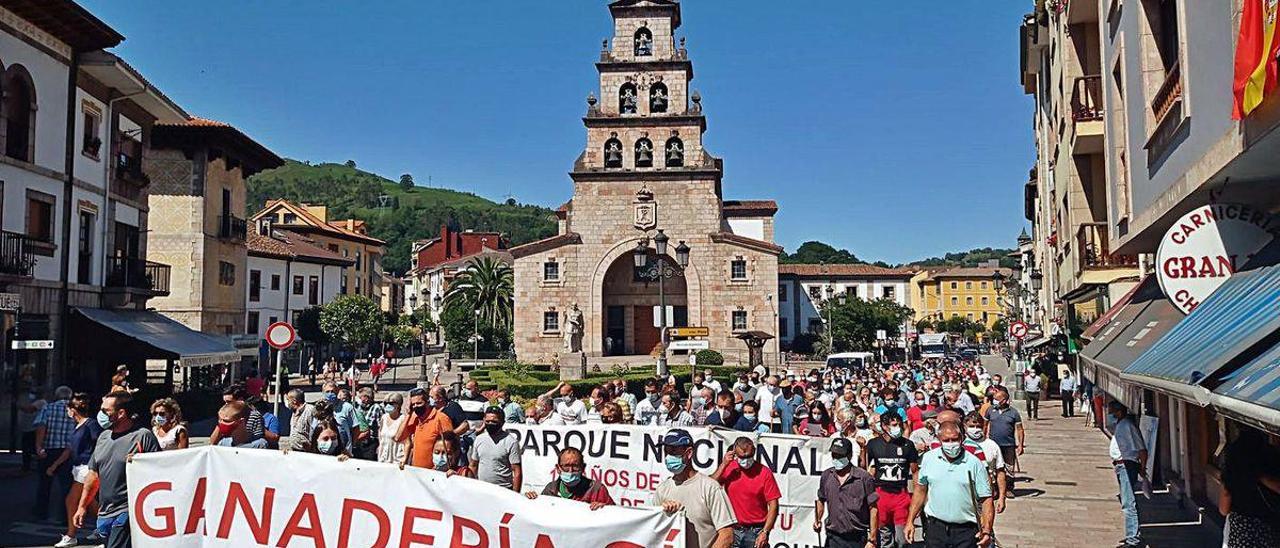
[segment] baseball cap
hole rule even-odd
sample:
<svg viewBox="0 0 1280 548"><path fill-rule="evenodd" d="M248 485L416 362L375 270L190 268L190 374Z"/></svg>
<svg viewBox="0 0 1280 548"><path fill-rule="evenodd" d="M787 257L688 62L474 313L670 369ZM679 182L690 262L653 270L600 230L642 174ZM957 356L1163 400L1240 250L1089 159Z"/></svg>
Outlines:
<svg viewBox="0 0 1280 548"><path fill-rule="evenodd" d="M673 429L668 431L664 437L662 442L664 446L683 447L687 447L693 445L693 440L690 434L685 429Z"/></svg>
<svg viewBox="0 0 1280 548"><path fill-rule="evenodd" d="M833 457L848 457L852 455L852 444L847 438L835 438L832 443L830 451Z"/></svg>

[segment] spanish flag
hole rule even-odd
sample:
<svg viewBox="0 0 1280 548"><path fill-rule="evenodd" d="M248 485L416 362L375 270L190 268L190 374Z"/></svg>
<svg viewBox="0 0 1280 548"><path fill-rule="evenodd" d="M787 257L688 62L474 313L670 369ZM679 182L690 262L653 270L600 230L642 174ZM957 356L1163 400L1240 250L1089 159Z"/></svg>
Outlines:
<svg viewBox="0 0 1280 548"><path fill-rule="evenodd" d="M1266 95L1274 91L1278 84L1277 55L1280 51L1280 35L1277 31L1277 8L1280 0L1244 0L1244 5L1235 60L1234 99L1233 119L1241 120L1262 103Z"/></svg>

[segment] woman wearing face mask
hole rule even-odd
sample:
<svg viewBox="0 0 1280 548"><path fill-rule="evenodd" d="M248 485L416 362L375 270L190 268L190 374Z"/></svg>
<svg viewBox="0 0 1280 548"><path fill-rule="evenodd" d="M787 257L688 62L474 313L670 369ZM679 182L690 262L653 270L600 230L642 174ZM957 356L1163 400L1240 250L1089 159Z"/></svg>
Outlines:
<svg viewBox="0 0 1280 548"><path fill-rule="evenodd" d="M378 431L377 462L398 464L405 461L408 446L407 442L396 442L396 435L400 430L401 426L407 419L407 415L402 413L403 397L400 393L392 393L380 404L383 408L383 412L379 418L380 423Z"/></svg>
<svg viewBox="0 0 1280 548"><path fill-rule="evenodd" d="M540 495L554 497L589 503L591 511L597 510L602 507L616 504L603 483L584 477L585 466L584 457L579 449L568 447L559 451L556 469L556 479L546 485ZM530 499L536 499L540 494L533 491L526 491L525 496Z"/></svg>
<svg viewBox="0 0 1280 548"><path fill-rule="evenodd" d="M54 546L65 547L76 545L76 529L73 522L88 471L88 462L92 454L97 439L103 430L97 421L89 419L90 407L89 395L83 393L75 393L67 403L67 415L75 422L76 426L69 439L68 446L47 471L50 475L66 462L70 462L72 482L64 503L67 513L67 530L60 541ZM89 513L96 514L97 506L96 500L89 508Z"/></svg>
<svg viewBox="0 0 1280 548"><path fill-rule="evenodd" d="M335 456L340 461L346 461L350 456L346 451L343 445L340 428L335 420L327 418L320 421L313 429L308 452L323 455Z"/></svg>
<svg viewBox="0 0 1280 548"><path fill-rule="evenodd" d="M813 401L808 408L808 416L802 419L794 429L794 434L803 435L813 437L830 437L836 433L836 429L832 418L825 405L820 401Z"/></svg>
<svg viewBox="0 0 1280 548"><path fill-rule="evenodd" d="M184 449L188 447L189 437L179 404L171 398L164 398L153 403L151 408L152 422L152 431L156 436L162 450Z"/></svg>
<svg viewBox="0 0 1280 548"><path fill-rule="evenodd" d="M448 477L456 476L475 478L474 474L470 467L460 461L460 441L456 434L450 431L442 434L436 442L432 450L433 468L438 471L444 471Z"/></svg>

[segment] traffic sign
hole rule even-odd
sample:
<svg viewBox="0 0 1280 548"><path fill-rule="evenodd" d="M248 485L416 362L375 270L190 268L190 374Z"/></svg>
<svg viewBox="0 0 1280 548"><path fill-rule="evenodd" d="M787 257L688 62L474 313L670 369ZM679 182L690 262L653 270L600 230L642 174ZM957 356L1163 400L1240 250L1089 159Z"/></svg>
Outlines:
<svg viewBox="0 0 1280 548"><path fill-rule="evenodd" d="M1015 338L1022 340L1026 337L1029 331L1029 327L1025 322L1019 321L1015 321L1009 325L1009 334Z"/></svg>
<svg viewBox="0 0 1280 548"><path fill-rule="evenodd" d="M675 337L705 337L709 336L709 327L676 327L668 329L668 335Z"/></svg>
<svg viewBox="0 0 1280 548"><path fill-rule="evenodd" d="M291 346L294 342L296 338L296 333L293 327L287 322L277 322L268 326L265 336L267 343L278 350L282 350Z"/></svg>
<svg viewBox="0 0 1280 548"><path fill-rule="evenodd" d="M50 350L54 348L54 340L15 340L11 342L11 348L15 350Z"/></svg>
<svg viewBox="0 0 1280 548"><path fill-rule="evenodd" d="M677 341L672 341L668 346L668 350L700 350L709 349L709 341L705 340L681 340Z"/></svg>

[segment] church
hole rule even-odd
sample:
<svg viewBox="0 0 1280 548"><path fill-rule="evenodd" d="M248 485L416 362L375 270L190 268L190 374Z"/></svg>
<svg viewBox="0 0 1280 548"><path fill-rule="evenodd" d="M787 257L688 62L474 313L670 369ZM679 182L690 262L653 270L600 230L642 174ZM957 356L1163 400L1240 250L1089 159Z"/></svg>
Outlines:
<svg viewBox="0 0 1280 548"><path fill-rule="evenodd" d="M608 5L614 24L612 39L604 41L598 62L599 92L586 97L586 143L569 173L574 186L573 198L558 209L558 235L512 248L515 278L514 340L517 357L525 363L554 363L575 331L586 356L650 356L662 341L658 325L706 327L708 348L746 360L747 346L739 335L774 335L778 321L778 256L783 249L773 242L776 203L770 200L725 200L722 191L723 162L702 146L706 123L699 94L689 86L694 72L682 38L674 36L682 21L678 0L616 0ZM766 356L777 353L777 339L770 339L762 349ZM667 306L666 318L656 317L660 300ZM687 252L687 267L679 258Z"/></svg>

